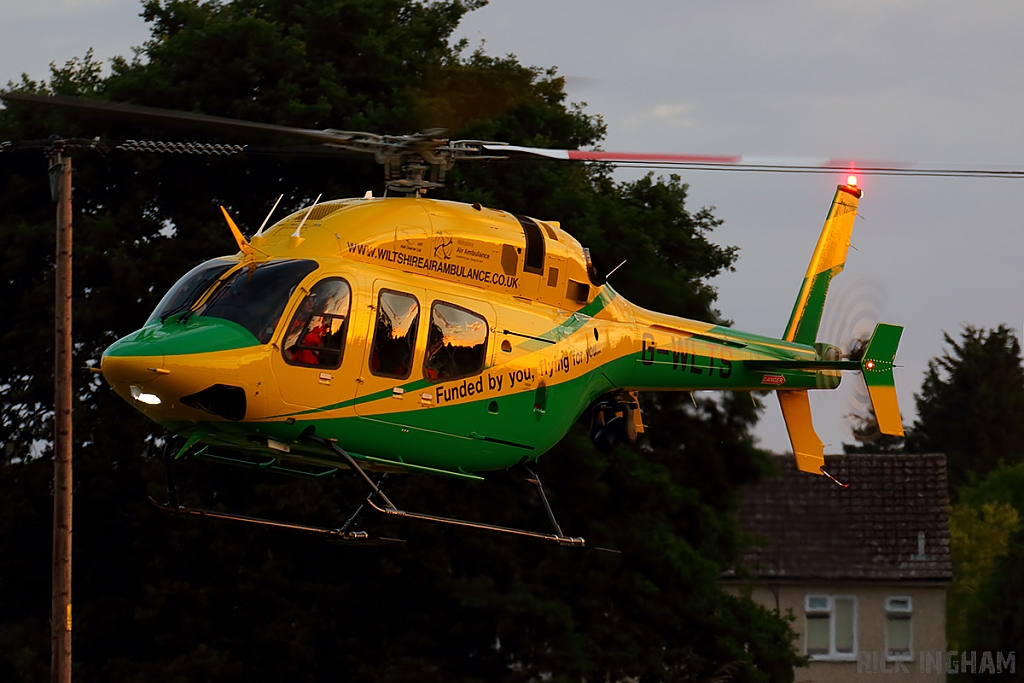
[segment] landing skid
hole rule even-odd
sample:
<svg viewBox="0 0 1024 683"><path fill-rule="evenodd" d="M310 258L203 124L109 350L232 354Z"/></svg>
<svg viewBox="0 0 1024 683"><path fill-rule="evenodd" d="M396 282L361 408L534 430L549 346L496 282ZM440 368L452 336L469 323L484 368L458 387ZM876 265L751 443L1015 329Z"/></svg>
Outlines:
<svg viewBox="0 0 1024 683"><path fill-rule="evenodd" d="M402 539L372 536L366 532L351 530L355 522L367 508L388 516L447 526L472 529L551 542L568 547L585 548L584 538L565 535L556 521L539 477L528 468L524 468L528 475L527 481L534 486L540 498L552 528L552 534L406 511L399 508L390 501L380 487L388 474L383 475L376 483L350 454L329 440L309 432L300 438L326 448L344 460L355 474L367 485L369 493L364 501L340 528L317 527L188 507L180 505L173 470L173 451L169 442L164 448L163 457L167 478L167 503L162 504L150 497L151 502L162 511L189 516L205 517L252 525L307 533L324 537L334 542L355 545L379 545L405 543Z"/></svg>
<svg viewBox="0 0 1024 683"><path fill-rule="evenodd" d="M170 513L224 520L252 525L302 532L326 537L329 541L350 545L381 545L404 544L405 540L385 537L374 537L363 531L345 531L339 527L334 529L296 524L214 511L160 503L149 496L150 502L162 511Z"/></svg>
<svg viewBox="0 0 1024 683"><path fill-rule="evenodd" d="M366 473L354 458L330 440L311 434L306 434L302 438L327 448L345 460L353 471L366 483L370 491L364 503L374 510L386 515L435 524L472 529L553 542L563 546L584 548L585 540L580 537L571 537L563 534L554 516L539 479L533 472L527 469L530 476L528 481L535 485L553 529L553 533L544 533L463 520L411 512L400 509L391 502L379 487ZM349 523L362 511L362 505Z"/></svg>

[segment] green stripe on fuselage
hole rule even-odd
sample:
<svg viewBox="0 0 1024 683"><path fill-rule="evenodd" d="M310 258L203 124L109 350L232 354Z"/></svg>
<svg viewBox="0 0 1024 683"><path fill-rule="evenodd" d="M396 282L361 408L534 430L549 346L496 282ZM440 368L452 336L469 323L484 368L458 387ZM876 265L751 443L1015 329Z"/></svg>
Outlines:
<svg viewBox="0 0 1024 683"><path fill-rule="evenodd" d="M240 443L255 433L301 447L296 441L304 430L313 425L318 436L335 439L348 451L381 457L383 443L395 466L401 467L404 460L423 466L456 473L502 469L537 458L560 440L593 399L613 388L604 374L604 366L598 366L589 372L560 384L546 386L547 398L544 411L535 408L535 389L472 401L402 412L340 418L315 418L312 411L292 424L280 420L248 423L208 422L214 433L203 442L217 443L218 438ZM283 459L288 455L248 441L245 448ZM633 363L635 359L631 356L619 359L616 363Z"/></svg>
<svg viewBox="0 0 1024 683"><path fill-rule="evenodd" d="M535 409L536 386L530 390L448 405L376 415L316 419L314 410L290 424L282 420L244 423L215 422L208 425L222 436L240 443L255 433L301 447L297 437L308 427L315 426L317 435L334 439L348 451L381 457L383 443L389 460L400 468L404 461L457 474L502 469L539 457L559 441L595 398L617 387L626 376L630 384L655 389L774 389L780 387L762 385L765 372L748 370L737 360L724 378L716 358L712 367L710 359L698 355L696 362L702 373L693 372L692 367L660 362L644 365L639 352L614 359L571 380L546 386L547 398L544 411ZM818 373L811 371L783 371L786 388L813 388L819 384ZM264 454L286 459L288 454L264 449ZM249 440L247 448L264 448ZM203 441L217 442L217 434Z"/></svg>

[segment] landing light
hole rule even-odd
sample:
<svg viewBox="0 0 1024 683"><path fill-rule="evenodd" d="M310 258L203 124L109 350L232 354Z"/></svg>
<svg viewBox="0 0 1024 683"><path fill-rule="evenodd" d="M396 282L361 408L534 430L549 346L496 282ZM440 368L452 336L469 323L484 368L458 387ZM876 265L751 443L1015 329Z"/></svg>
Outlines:
<svg viewBox="0 0 1024 683"><path fill-rule="evenodd" d="M160 405L162 402L160 398L153 394L143 392L140 387L131 384L130 391L133 399L148 405Z"/></svg>
<svg viewBox="0 0 1024 683"><path fill-rule="evenodd" d="M865 364L867 369L873 369L875 364L874 363L873 361L869 361Z"/></svg>
<svg viewBox="0 0 1024 683"><path fill-rule="evenodd" d="M857 187L857 177L854 175L850 175L847 180L847 184L852 187Z"/></svg>

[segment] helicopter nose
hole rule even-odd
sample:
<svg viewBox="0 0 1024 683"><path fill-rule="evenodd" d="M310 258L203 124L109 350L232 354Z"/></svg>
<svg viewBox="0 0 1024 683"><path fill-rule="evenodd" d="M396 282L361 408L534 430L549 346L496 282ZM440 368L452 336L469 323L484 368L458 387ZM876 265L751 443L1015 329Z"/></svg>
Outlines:
<svg viewBox="0 0 1024 683"><path fill-rule="evenodd" d="M145 383L155 378L164 367L165 356L159 343L148 340L131 340L127 338L117 341L105 350L102 358L101 371L105 379L113 384L122 382Z"/></svg>
<svg viewBox="0 0 1024 683"><path fill-rule="evenodd" d="M100 370L107 383L126 399L151 405L157 405L161 401L151 391L147 391L148 386L162 375L169 374L165 366L165 355L159 343L149 339L141 339L130 336L114 343L103 354Z"/></svg>
<svg viewBox="0 0 1024 683"><path fill-rule="evenodd" d="M250 381L267 362L267 349L253 335L232 322L200 319L181 323L176 322L145 327L112 344L104 353L100 369L108 384L125 400L157 422L194 421L214 416L237 421L261 405L259 380Z"/></svg>

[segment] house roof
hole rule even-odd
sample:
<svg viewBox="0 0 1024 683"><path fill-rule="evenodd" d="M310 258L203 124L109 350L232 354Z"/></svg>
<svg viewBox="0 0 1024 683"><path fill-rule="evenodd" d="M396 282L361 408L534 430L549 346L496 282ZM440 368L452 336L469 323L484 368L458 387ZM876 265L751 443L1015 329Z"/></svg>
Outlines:
<svg viewBox="0 0 1024 683"><path fill-rule="evenodd" d="M850 487L843 489L827 478L797 472L792 456L774 456L777 473L743 490L739 520L742 530L755 539L743 556L744 563L759 579L888 581L897 580L951 580L949 540L947 478L944 454L902 454L826 456L825 470Z"/></svg>

